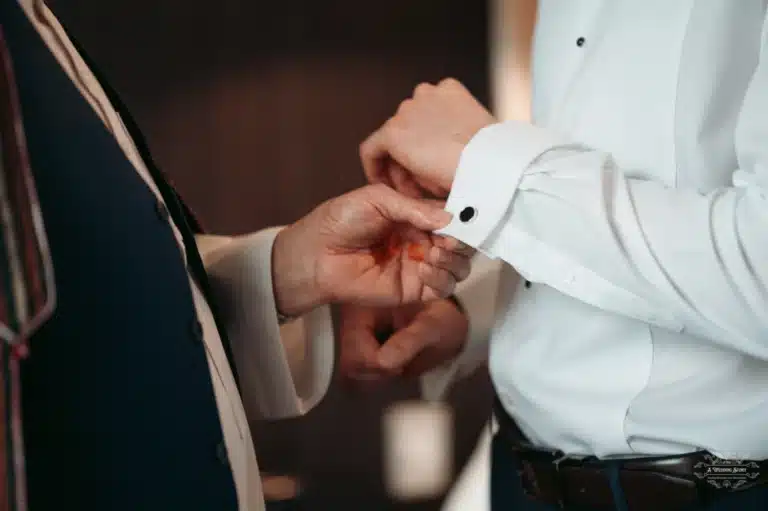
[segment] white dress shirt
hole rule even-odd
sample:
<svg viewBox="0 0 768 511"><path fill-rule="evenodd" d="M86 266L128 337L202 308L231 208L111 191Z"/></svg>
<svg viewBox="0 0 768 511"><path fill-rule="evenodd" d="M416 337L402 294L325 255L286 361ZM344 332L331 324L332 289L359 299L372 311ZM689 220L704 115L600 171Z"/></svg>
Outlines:
<svg viewBox="0 0 768 511"><path fill-rule="evenodd" d="M501 279L496 317L490 343L490 370L502 403L532 441L573 455L622 456L656 455L705 449L725 458L768 459L768 59L765 0L540 0L533 56L533 123L503 122L480 131L464 150L447 205L455 220L443 231L506 263ZM468 207L474 215L464 223L458 215ZM470 346L473 362L482 347ZM532 285L517 282L518 273Z"/></svg>
<svg viewBox="0 0 768 511"><path fill-rule="evenodd" d="M196 282L190 274L189 282L198 316L202 325L207 358L227 452L232 469L240 510L257 511L264 509L260 477L248 421L261 418L280 418L304 413L318 402L328 387L332 373L334 348L329 308L323 307L282 328L278 326L272 283L271 255L273 241L279 229L269 229L251 235L233 238L228 237L198 236L197 242L215 293L220 301L241 383L242 399L238 391L209 306ZM73 46L53 14L38 0L19 0L20 5L62 67L113 135L148 187L162 203L162 198L122 121L93 75ZM169 218L182 257L186 257L181 233Z"/></svg>

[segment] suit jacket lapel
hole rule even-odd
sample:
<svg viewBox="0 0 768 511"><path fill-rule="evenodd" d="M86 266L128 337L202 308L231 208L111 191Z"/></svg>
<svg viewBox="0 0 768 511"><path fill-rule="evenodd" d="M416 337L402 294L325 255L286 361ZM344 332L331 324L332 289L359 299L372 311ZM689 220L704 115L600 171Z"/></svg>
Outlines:
<svg viewBox="0 0 768 511"><path fill-rule="evenodd" d="M102 73L76 39L67 31L66 26L62 23L68 37L101 86L110 102L121 118L159 190L172 216L183 236L188 261L191 272L207 299L215 320L223 346L235 378L238 383L237 370L226 331L221 320L221 316L216 305L205 268L196 245L194 235L204 233L204 229L191 210L184 202L153 160L148 144L140 129L116 91Z"/></svg>
<svg viewBox="0 0 768 511"><path fill-rule="evenodd" d="M0 143L2 150L0 161L0 286L0 338L4 341L0 347L0 375L4 384L0 397L0 411L4 420L0 421L0 459L4 462L0 474L0 509L26 510L20 386L20 360L28 355L27 342L31 336L53 313L56 295L53 267L33 177L30 168L11 58L0 28Z"/></svg>

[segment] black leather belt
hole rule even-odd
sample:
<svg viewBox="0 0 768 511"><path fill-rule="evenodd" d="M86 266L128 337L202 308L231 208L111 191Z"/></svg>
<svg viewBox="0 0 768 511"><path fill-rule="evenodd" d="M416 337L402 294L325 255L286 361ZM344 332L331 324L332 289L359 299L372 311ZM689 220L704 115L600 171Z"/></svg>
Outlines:
<svg viewBox="0 0 768 511"><path fill-rule="evenodd" d="M768 484L768 461L734 460L723 460L703 451L676 456L624 459L612 463L619 463L619 481L630 511L666 510L670 511L708 504L732 492L741 491ZM616 509L605 462L593 457L582 459L569 458L560 451L552 451L535 447L528 441L511 416L509 416L497 398L494 402L494 410L499 426L498 437L518 461L518 471L525 493L532 499L564 509L568 506L581 506L593 509Z"/></svg>

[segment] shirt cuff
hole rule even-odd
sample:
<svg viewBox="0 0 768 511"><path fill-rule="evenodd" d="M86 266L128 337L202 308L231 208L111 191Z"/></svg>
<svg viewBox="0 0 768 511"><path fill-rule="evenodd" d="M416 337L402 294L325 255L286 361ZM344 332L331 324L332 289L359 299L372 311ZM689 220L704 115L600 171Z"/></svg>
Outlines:
<svg viewBox="0 0 768 511"><path fill-rule="evenodd" d="M273 289L271 258L274 240L281 228L272 228L236 238L206 256L206 264L213 292L227 330L239 376L243 404L249 419L276 419L300 415L318 402L327 389L331 379L334 349L331 319L328 307L321 307L282 327L278 323Z"/></svg>
<svg viewBox="0 0 768 511"><path fill-rule="evenodd" d="M524 122L510 121L488 126L479 131L463 150L445 209L454 215L452 222L436 233L454 237L489 256L487 241L498 227L509 208L524 172L537 159L551 148L565 144L565 140L550 131Z"/></svg>

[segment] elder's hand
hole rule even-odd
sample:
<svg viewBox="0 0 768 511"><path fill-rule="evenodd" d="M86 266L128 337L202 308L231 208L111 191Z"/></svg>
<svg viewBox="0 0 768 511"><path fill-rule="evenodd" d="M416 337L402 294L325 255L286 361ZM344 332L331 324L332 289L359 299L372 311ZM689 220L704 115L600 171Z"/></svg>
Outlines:
<svg viewBox="0 0 768 511"><path fill-rule="evenodd" d="M340 374L349 382L367 385L381 383L397 376L416 376L452 360L461 353L466 341L469 324L465 314L450 298L423 304L416 304L395 308L378 308L355 306L344 306L341 311L340 336Z"/></svg>
<svg viewBox="0 0 768 511"><path fill-rule="evenodd" d="M442 203L408 197L384 185L367 186L330 200L319 206L308 215L279 233L273 247L273 283L278 310L287 316L299 315L325 303L352 303L377 306L393 306L441 298L451 294L457 282L466 278L470 271L469 249L453 240L431 235L431 231L442 228L450 222L452 216L442 209Z"/></svg>

